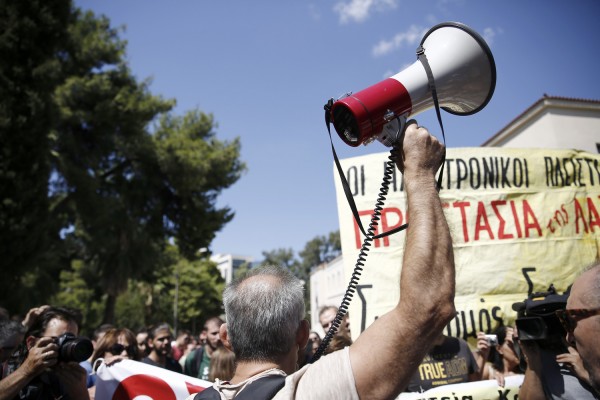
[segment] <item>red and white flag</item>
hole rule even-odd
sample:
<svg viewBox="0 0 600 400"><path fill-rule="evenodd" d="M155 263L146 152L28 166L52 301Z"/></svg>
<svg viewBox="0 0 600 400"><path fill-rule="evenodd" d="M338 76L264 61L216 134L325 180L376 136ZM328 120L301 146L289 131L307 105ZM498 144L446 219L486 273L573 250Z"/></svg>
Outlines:
<svg viewBox="0 0 600 400"><path fill-rule="evenodd" d="M200 392L206 388L212 386L211 382L191 377L147 364L130 360L124 360L109 366L102 364L97 371L95 400L183 400L192 394Z"/></svg>

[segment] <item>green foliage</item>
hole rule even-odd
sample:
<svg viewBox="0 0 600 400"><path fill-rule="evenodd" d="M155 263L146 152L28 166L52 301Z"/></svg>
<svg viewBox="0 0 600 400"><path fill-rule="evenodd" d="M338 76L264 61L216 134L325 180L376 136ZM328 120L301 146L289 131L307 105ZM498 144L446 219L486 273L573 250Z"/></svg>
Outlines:
<svg viewBox="0 0 600 400"><path fill-rule="evenodd" d="M296 258L292 249L286 249L282 248L275 250L262 252L264 259L262 263L278 265L289 269L293 272L295 276L304 281L306 286L305 295L305 302L308 310L310 307L310 269L324 263L329 262L341 254L341 243L339 231L331 232L326 236L318 236L307 242L303 250L299 252L300 260Z"/></svg>
<svg viewBox="0 0 600 400"><path fill-rule="evenodd" d="M222 314L222 292L224 288L224 281L219 272L215 263L205 259L192 262L182 259L179 263L174 266L176 272L179 276L178 313L178 319L183 326L190 327L194 321L199 325L209 317ZM175 295L174 289L170 289L170 294Z"/></svg>
<svg viewBox="0 0 600 400"><path fill-rule="evenodd" d="M50 299L50 304L75 308L80 310L83 315L83 325L81 329L83 333L90 332L100 325L104 306L97 293L99 288L94 283L94 275L92 270L80 260L73 260L70 269L65 269L60 272L60 287L58 292Z"/></svg>
<svg viewBox="0 0 600 400"><path fill-rule="evenodd" d="M251 265L247 262L244 262L244 263L234 270L233 276L233 280L237 280L244 276L249 270Z"/></svg>
<svg viewBox="0 0 600 400"><path fill-rule="evenodd" d="M262 254L264 258L263 264L273 264L282 266L291 270L298 278L308 282L310 277L310 269L324 263L329 262L341 254L341 243L339 231L328 233L328 236L317 236L306 243L304 249L299 252L300 260L296 258L292 249L286 249L282 248L271 251L263 251Z"/></svg>
<svg viewBox="0 0 600 400"><path fill-rule="evenodd" d="M0 140L2 146L0 153L0 231L0 262L2 266L2 278L0 282L0 299L4 307L22 312L21 307L27 306L30 294L22 291L23 285L32 283L38 271L52 265L56 260L55 242L57 235L48 211L47 187L50 174L50 168L48 158L48 128L55 122L56 110L52 100L53 93L60 80L59 64L55 56L66 37L71 5L70 1L54 0L10 1L1 0L0 5ZM59 275L54 271L48 275L55 280Z"/></svg>
<svg viewBox="0 0 600 400"><path fill-rule="evenodd" d="M154 315L158 316L164 313L153 313L152 308L152 295L153 285L145 282L130 280L126 291L120 294L117 298L115 309L115 325L119 327L127 327L135 332L154 323L152 317Z"/></svg>
<svg viewBox="0 0 600 400"><path fill-rule="evenodd" d="M33 301L45 304L55 291L54 301L77 306L89 314L88 324L118 321L127 325L121 315L135 312L134 324L147 323L149 317L167 317L172 306L169 282L159 279L171 273L174 265L187 272L182 287L182 317L186 322L200 316L190 308L197 306L209 311L221 288L214 277L214 267L198 263L197 249L209 246L215 235L235 215L230 208L216 208L217 196L241 177L246 167L240 160L240 140L221 141L216 138L214 117L195 109L177 117L171 113L174 102L149 93L148 82L138 82L125 61L126 44L106 18L72 8L69 1L0 2L0 23L4 29L0 39L0 123L3 147L0 159L0 231L3 242L0 259L7 263L0 286L0 303L16 312L25 312ZM172 238L182 253L174 258L163 250ZM191 283L199 288L200 296L185 292ZM120 297L128 289L135 292Z"/></svg>

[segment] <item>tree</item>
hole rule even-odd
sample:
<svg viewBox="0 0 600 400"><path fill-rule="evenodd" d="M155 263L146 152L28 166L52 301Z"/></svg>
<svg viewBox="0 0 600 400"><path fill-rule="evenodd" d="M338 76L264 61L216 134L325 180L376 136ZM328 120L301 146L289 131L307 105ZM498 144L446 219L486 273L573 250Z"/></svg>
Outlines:
<svg viewBox="0 0 600 400"><path fill-rule="evenodd" d="M180 117L172 114L173 101L149 93L148 81L138 82L125 61L126 44L106 18L71 8L70 1L11 2L0 9L4 29L0 41L0 94L0 125L2 132L4 157L0 157L0 183L3 195L0 212L3 245L1 259L9 265L3 272L2 288L14 288L0 295L3 305L6 295L28 287L32 298L36 295L46 299L58 288L48 283L58 281L61 270L71 270L75 261L82 263L99 289L94 296L102 295L106 302L103 322L113 322L116 299L133 280L154 283L159 272L170 267L162 252L170 239L177 244L183 256L194 262L197 248L208 247L215 235L235 215L230 208L216 208L216 200L221 191L238 181L246 167L240 160L240 141L217 141L214 117L193 109ZM74 285L76 275L63 274L64 285ZM64 300L73 301L68 295Z"/></svg>
<svg viewBox="0 0 600 400"><path fill-rule="evenodd" d="M57 232L49 213L48 182L50 175L48 128L55 124L56 108L52 100L53 93L60 80L60 66L55 56L67 36L71 5L69 1L55 0L8 1L1 0L0 5L0 98L0 141L2 145L0 156L0 242L0 262L2 266L2 278L0 282L0 302L9 309L22 311L33 305L31 302L47 295L56 287L50 283L58 279L58 271L50 267L55 265ZM36 277L43 270L46 284L33 293L24 291L24 282L33 286Z"/></svg>
<svg viewBox="0 0 600 400"><path fill-rule="evenodd" d="M276 250L268 251L263 251L262 254L264 258L262 264L271 264L280 266L288 269L295 273L297 271L299 264L298 260L295 257L294 252L291 248L287 249L281 248Z"/></svg>
<svg viewBox="0 0 600 400"><path fill-rule="evenodd" d="M306 244L303 250L298 253L302 260L300 264L298 274L300 278L308 281L311 268L331 261L341 254L341 243L339 231L330 232L328 236L317 236L308 242Z"/></svg>
<svg viewBox="0 0 600 400"><path fill-rule="evenodd" d="M82 245L83 252L76 254L96 269L107 298L104 322L113 322L116 297L127 288L128 280L148 278L155 269L166 267L161 261L161 254L168 239L173 237L185 257L193 260L199 247L208 247L214 236L234 215L229 208L216 209L215 202L219 193L237 181L246 167L239 159L240 139L223 143L215 138L213 117L194 110L179 118L170 113L173 103L150 93L146 82L138 83L123 60L125 45L105 17L97 18L93 14L76 11L66 55L64 84L57 89L56 98L61 111L53 147L55 157L52 199L56 204L55 210L69 216L63 229L72 229L70 236Z"/></svg>

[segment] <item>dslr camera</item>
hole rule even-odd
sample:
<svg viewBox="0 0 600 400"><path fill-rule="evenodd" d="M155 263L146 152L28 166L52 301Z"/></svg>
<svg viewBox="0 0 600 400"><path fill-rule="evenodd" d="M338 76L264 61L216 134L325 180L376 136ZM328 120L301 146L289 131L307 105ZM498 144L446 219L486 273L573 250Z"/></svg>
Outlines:
<svg viewBox="0 0 600 400"><path fill-rule="evenodd" d="M522 302L514 303L511 308L517 312L517 318L515 324L518 330L518 337L520 341L538 341L542 346L546 343L560 344L564 338L566 333L554 311L566 308L568 293L558 294L553 284L551 284L546 292L535 292L530 295Z"/></svg>
<svg viewBox="0 0 600 400"><path fill-rule="evenodd" d="M72 362L70 361L80 362L88 359L93 354L93 344L89 339L75 336L74 334L68 332L56 338L56 343L59 347L58 354L59 352L58 361L61 362Z"/></svg>

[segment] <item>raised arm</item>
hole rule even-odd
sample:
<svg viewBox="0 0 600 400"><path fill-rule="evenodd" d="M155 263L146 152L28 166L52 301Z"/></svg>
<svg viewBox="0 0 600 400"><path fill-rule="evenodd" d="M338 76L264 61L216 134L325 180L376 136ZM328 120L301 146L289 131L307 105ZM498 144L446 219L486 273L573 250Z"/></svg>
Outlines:
<svg viewBox="0 0 600 400"><path fill-rule="evenodd" d="M361 334L350 348L350 359L358 393L362 399L382 399L395 398L407 385L435 338L439 336L446 325L455 315L454 301L455 285L455 275L452 242L436 188L435 174L443 159L444 146L424 128L412 121L407 124L398 166L404 175L408 211L410 216L400 281L400 300L394 309L379 318Z"/></svg>

